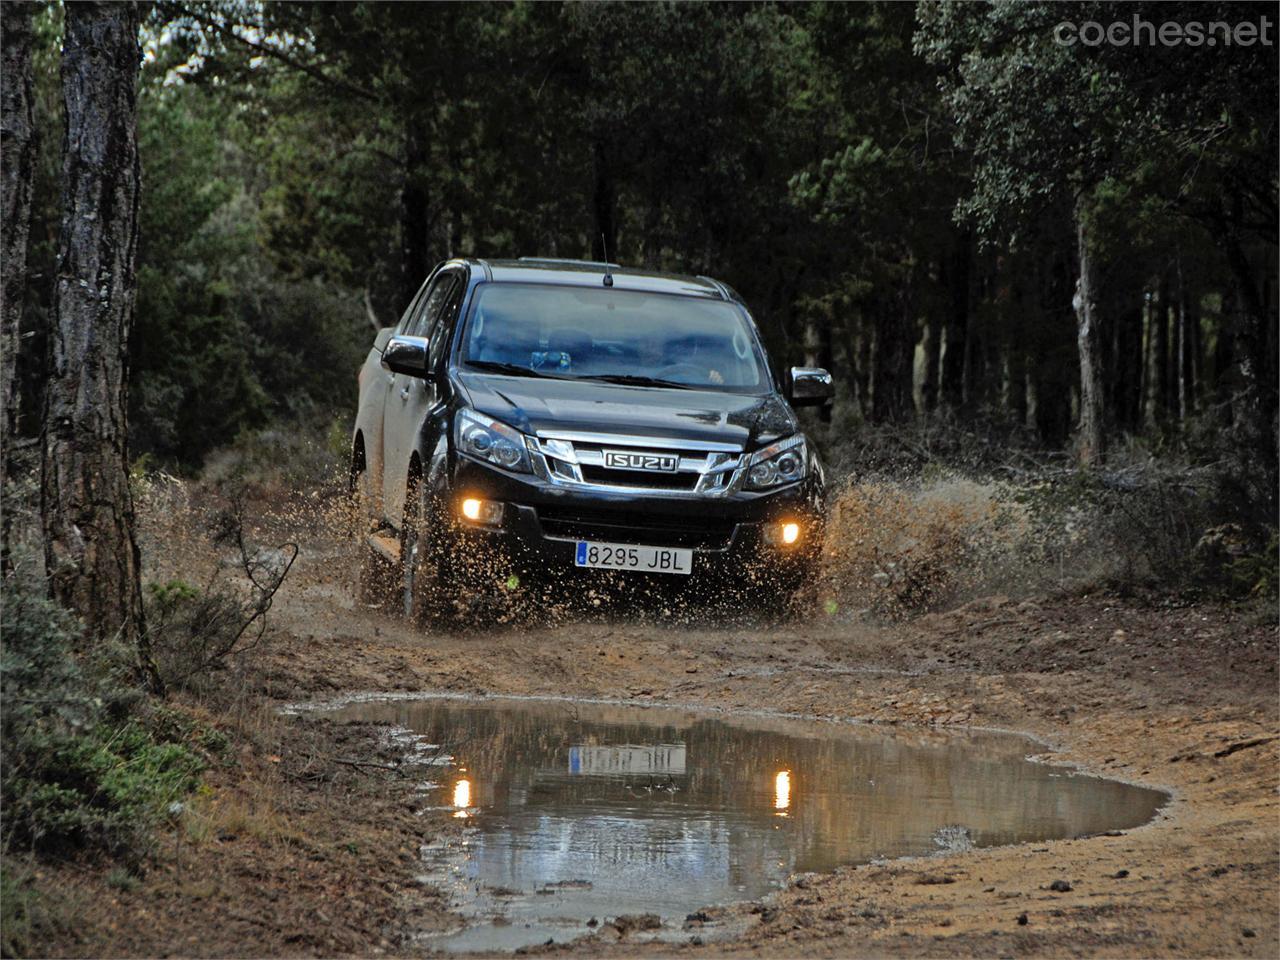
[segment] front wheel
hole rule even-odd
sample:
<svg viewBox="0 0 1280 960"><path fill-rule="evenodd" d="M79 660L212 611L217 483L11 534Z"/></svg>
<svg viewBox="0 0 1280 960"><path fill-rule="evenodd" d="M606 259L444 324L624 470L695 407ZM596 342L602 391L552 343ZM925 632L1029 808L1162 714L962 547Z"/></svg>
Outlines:
<svg viewBox="0 0 1280 960"><path fill-rule="evenodd" d="M749 606L757 613L772 622L786 622L800 618L805 610L811 606L816 585L816 563L802 562L778 569L767 566L757 570L749 597Z"/></svg>
<svg viewBox="0 0 1280 960"><path fill-rule="evenodd" d="M420 481L413 481L406 492L405 514L400 536L400 596L403 615L412 623L430 626L450 623L456 616L456 589L447 543L447 531L439 520L439 513L433 509Z"/></svg>

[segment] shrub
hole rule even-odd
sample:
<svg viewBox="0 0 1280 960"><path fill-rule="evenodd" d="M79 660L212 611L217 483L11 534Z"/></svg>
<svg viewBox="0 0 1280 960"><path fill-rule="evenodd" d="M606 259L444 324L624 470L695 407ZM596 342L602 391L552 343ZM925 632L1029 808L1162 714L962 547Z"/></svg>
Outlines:
<svg viewBox="0 0 1280 960"><path fill-rule="evenodd" d="M297 544L287 543L272 551L255 548L246 540L243 493L234 494L228 507L213 514L210 524L213 547L232 548L232 562L219 562L207 583L201 589L180 578L147 585L147 623L153 656L162 679L169 688L180 689L196 686L213 672L222 669L233 655L252 651L265 635L267 613L298 554ZM228 574L232 567L239 576L235 583Z"/></svg>
<svg viewBox="0 0 1280 960"><path fill-rule="evenodd" d="M993 591L1012 594L1103 584L1120 591L1149 588L1220 597L1274 597L1277 583L1277 539L1274 527L1262 522L1257 502L1229 471L1146 462L1094 472L1043 468L1009 480L980 482L957 478L937 466L924 469L914 482L883 480L849 483L832 499L822 582L829 601L893 619Z"/></svg>
<svg viewBox="0 0 1280 960"><path fill-rule="evenodd" d="M72 616L44 596L39 582L12 575L4 580L3 612L0 616L0 693L4 701L0 743L4 773L0 794L4 809L3 844L5 852L26 848L44 852L96 849L120 855L138 855L150 830L167 815L169 805L195 787L205 760L183 743L170 741L149 728L147 703L130 681L131 669L123 650L107 649L91 662L82 664L73 651L79 634Z"/></svg>
<svg viewBox="0 0 1280 960"><path fill-rule="evenodd" d="M347 418L309 415L298 418L290 424L241 433L232 444L212 452L206 459L202 477L207 483L222 484L247 483L263 491L278 492L319 489L345 490L350 468L352 426Z"/></svg>

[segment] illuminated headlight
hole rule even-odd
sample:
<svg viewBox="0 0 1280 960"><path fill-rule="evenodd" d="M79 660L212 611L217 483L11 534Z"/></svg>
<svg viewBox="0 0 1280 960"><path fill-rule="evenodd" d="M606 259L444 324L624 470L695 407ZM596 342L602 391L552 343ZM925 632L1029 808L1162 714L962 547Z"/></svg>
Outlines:
<svg viewBox="0 0 1280 960"><path fill-rule="evenodd" d="M455 440L459 451L475 458L514 472L531 472L530 463L523 436L515 429L470 410L462 410L456 419Z"/></svg>
<svg viewBox="0 0 1280 960"><path fill-rule="evenodd" d="M766 447L752 455L748 469L746 486L751 489L762 489L797 481L805 476L807 457L806 441L802 435L797 434Z"/></svg>

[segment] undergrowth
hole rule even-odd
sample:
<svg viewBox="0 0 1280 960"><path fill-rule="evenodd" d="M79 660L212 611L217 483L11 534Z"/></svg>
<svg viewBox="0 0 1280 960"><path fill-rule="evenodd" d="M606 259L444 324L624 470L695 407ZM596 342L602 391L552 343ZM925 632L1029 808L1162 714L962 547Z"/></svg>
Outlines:
<svg viewBox="0 0 1280 960"><path fill-rule="evenodd" d="M826 447L841 479L829 484L829 510L821 589L828 612L853 611L894 620L994 593L1021 595L1095 587L1122 593L1150 592L1205 599L1245 599L1272 604L1276 598L1280 550L1273 499L1230 459L1198 466L1168 455L1159 460L1136 448L1117 450L1104 468L1085 472L1025 448L1001 451L976 434L943 436L935 424L889 437L884 431L866 430Z"/></svg>
<svg viewBox="0 0 1280 960"><path fill-rule="evenodd" d="M170 807L196 787L208 756L191 724L178 719L171 709L147 700L132 679L132 659L127 651L109 646L86 658L76 655L77 625L68 613L45 597L38 581L13 574L5 579L0 652L0 693L4 701L0 740L4 771L0 794L4 809L3 848L6 855L26 849L49 854L95 851L126 858L140 856L154 827L170 815Z"/></svg>

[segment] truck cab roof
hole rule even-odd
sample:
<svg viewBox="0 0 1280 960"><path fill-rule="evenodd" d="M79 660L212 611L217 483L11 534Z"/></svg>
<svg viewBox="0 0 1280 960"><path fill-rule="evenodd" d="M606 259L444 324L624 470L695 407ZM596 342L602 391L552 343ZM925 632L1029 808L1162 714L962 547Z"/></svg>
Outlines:
<svg viewBox="0 0 1280 960"><path fill-rule="evenodd" d="M738 300L726 285L709 277L676 274L626 267L604 262L549 258L530 258L489 260L468 258L465 262L484 271L486 280L499 283L536 283L593 286L609 286L603 281L606 275L611 277L613 289L703 297L722 300Z"/></svg>

